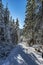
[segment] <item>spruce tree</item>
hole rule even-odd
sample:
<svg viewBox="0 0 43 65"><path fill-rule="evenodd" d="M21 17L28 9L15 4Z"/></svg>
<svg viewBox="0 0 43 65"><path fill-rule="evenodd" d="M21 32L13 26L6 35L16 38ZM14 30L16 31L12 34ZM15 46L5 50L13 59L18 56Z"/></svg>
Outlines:
<svg viewBox="0 0 43 65"><path fill-rule="evenodd" d="M42 23L42 31L41 42L43 45L43 0L41 0L42 6L42 15L41 13L42 19L41 17L42 21L41 19Z"/></svg>
<svg viewBox="0 0 43 65"><path fill-rule="evenodd" d="M19 21L17 17L16 22L16 43L18 43L19 39Z"/></svg>
<svg viewBox="0 0 43 65"><path fill-rule="evenodd" d="M34 22L35 16L35 12L34 14L35 10L35 0L27 0L26 10L25 21L24 29L25 35L27 38L33 39L34 35L34 30L35 20Z"/></svg>
<svg viewBox="0 0 43 65"><path fill-rule="evenodd" d="M19 21L17 17L16 22L16 27L19 28Z"/></svg>

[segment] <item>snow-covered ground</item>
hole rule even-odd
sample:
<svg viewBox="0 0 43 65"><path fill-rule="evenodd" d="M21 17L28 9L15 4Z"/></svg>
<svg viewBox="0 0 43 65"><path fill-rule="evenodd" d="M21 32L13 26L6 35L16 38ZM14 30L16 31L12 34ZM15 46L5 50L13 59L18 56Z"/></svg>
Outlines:
<svg viewBox="0 0 43 65"><path fill-rule="evenodd" d="M0 65L38 65L43 65L43 60L40 53L37 53L34 48L30 47L29 48L27 44L27 47L25 43L21 43L19 44L14 48L6 59L6 61L5 59L3 63L2 61L2 64L1 63L0 61Z"/></svg>

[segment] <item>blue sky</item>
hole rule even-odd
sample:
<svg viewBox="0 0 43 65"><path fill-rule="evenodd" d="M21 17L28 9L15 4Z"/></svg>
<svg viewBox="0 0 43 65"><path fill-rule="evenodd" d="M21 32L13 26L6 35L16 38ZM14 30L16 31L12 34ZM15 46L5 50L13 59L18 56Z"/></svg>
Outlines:
<svg viewBox="0 0 43 65"><path fill-rule="evenodd" d="M2 0L5 7L7 2L8 2L8 7L10 11L11 16L15 19L18 18L19 20L20 29L21 28L23 28L25 15L25 10L26 4L26 0Z"/></svg>

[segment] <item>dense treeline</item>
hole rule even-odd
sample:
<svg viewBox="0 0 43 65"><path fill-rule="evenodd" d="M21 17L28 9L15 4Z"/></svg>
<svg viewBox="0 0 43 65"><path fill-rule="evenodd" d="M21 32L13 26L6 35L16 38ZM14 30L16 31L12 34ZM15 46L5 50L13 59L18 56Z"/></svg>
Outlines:
<svg viewBox="0 0 43 65"><path fill-rule="evenodd" d="M24 30L23 30L25 38L28 39L28 43L31 44L32 43L33 44L38 43L42 43L43 44L42 40L43 38L43 31L42 33L43 29L43 21L42 23L43 19L43 1L41 0L27 0L26 10L25 14L26 13L25 17L25 21L23 22L25 22L24 26Z"/></svg>

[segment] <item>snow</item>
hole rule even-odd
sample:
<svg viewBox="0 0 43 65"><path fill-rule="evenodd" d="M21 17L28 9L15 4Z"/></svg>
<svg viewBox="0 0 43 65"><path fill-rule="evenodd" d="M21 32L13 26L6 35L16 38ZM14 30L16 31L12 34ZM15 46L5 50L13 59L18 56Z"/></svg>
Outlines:
<svg viewBox="0 0 43 65"><path fill-rule="evenodd" d="M24 44L23 43L21 44L22 43L19 44L14 48L6 59L1 65L43 65L43 60L41 56L41 54L37 53L33 47L28 47Z"/></svg>
<svg viewBox="0 0 43 65"><path fill-rule="evenodd" d="M4 65L9 65L10 64L9 61L3 64Z"/></svg>
<svg viewBox="0 0 43 65"><path fill-rule="evenodd" d="M20 54L18 54L17 59L18 63L23 63L24 60L23 59Z"/></svg>

